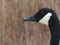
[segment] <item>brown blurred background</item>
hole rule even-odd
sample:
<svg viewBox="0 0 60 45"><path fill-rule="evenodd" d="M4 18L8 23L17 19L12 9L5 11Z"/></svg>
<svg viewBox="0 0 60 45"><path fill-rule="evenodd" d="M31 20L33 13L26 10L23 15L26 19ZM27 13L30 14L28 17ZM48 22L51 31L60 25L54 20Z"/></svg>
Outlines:
<svg viewBox="0 0 60 45"><path fill-rule="evenodd" d="M23 18L28 17L35 14L36 12L42 8L47 7L51 8L51 9L55 10L56 14L57 12L58 17L60 17L60 0L0 0L0 45L50 45L50 32L48 26L41 24L33 22L25 22L24 23Z"/></svg>

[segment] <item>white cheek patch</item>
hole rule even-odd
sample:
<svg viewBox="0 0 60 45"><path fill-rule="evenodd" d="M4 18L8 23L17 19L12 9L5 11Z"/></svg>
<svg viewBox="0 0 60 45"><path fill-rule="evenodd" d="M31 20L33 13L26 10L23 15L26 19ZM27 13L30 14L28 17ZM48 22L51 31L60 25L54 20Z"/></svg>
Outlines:
<svg viewBox="0 0 60 45"><path fill-rule="evenodd" d="M39 23L41 23L47 25L48 25L48 22L50 18L52 15L52 13L47 13L40 21L39 19Z"/></svg>

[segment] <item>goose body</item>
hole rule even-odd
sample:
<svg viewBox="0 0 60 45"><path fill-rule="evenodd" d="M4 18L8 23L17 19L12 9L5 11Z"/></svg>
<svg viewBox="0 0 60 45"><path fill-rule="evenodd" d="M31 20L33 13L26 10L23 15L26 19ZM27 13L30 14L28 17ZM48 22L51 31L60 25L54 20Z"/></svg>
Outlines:
<svg viewBox="0 0 60 45"><path fill-rule="evenodd" d="M56 13L55 12L55 11L49 8L44 8L40 10L36 13L36 14L30 17L24 19L24 21L31 21L41 23L49 26L51 35L50 45L59 45L60 33L60 27L59 20Z"/></svg>

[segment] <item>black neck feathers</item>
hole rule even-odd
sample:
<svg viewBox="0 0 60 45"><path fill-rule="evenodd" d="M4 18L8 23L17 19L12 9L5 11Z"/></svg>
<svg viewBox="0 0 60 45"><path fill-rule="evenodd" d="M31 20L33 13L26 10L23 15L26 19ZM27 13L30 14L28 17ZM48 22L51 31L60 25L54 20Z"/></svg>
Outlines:
<svg viewBox="0 0 60 45"><path fill-rule="evenodd" d="M49 26L51 34L51 38L50 45L59 45L60 32L60 26L58 18L55 12L51 13L54 15L50 18L49 22Z"/></svg>

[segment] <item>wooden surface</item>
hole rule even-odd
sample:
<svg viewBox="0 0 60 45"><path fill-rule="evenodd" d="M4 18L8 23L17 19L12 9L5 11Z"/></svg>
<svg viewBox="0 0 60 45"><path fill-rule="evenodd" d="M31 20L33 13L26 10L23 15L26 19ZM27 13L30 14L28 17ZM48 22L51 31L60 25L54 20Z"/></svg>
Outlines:
<svg viewBox="0 0 60 45"><path fill-rule="evenodd" d="M49 44L50 42L50 32L48 26L41 24L33 22L25 22L24 23L23 18L28 17L35 14L38 10L42 8L47 7L51 8L55 10L59 18L60 14L60 0L0 0L0 45L51 45Z"/></svg>

